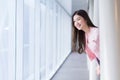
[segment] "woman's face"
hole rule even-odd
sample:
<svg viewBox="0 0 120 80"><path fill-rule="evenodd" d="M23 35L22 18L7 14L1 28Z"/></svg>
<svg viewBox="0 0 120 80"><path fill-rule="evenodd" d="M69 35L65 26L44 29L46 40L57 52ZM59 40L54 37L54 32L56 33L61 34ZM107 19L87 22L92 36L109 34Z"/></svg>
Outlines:
<svg viewBox="0 0 120 80"><path fill-rule="evenodd" d="M82 30L83 28L83 26L84 28L86 24L87 26L86 21L83 17L78 15L74 15L73 19L74 25L78 30Z"/></svg>

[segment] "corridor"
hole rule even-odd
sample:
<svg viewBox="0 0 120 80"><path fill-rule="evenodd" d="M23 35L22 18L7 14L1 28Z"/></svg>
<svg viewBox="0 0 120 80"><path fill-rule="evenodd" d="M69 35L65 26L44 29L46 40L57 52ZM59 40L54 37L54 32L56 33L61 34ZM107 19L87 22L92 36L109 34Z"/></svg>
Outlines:
<svg viewBox="0 0 120 80"><path fill-rule="evenodd" d="M89 74L88 76L89 71L88 73L87 63L87 59L86 54L82 53L84 54L72 53L71 53L60 68L56 73L51 80L89 80Z"/></svg>

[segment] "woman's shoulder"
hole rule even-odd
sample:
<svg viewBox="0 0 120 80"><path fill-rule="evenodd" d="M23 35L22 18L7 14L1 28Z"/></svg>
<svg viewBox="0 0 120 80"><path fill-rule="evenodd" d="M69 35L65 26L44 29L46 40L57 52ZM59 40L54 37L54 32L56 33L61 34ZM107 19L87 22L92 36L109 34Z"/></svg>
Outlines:
<svg viewBox="0 0 120 80"><path fill-rule="evenodd" d="M99 28L97 27L91 27L91 34L95 37L99 36Z"/></svg>
<svg viewBox="0 0 120 80"><path fill-rule="evenodd" d="M99 33L99 28L97 27L92 27L90 28L92 32Z"/></svg>

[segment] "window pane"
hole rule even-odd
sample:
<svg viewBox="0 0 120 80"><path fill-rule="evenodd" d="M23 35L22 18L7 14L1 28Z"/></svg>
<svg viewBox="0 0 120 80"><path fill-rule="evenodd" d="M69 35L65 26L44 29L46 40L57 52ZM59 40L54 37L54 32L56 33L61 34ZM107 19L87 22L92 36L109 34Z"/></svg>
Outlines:
<svg viewBox="0 0 120 80"><path fill-rule="evenodd" d="M34 0L32 0L33 2L29 2L29 0L24 0L24 21L23 25L24 23L23 32L23 59L24 57L23 64L24 64L23 67L23 72L24 70L23 76L24 80L34 80L34 53L35 55L34 50L34 12L33 5L34 7L33 3L34 4Z"/></svg>
<svg viewBox="0 0 120 80"><path fill-rule="evenodd" d="M9 41L8 36L8 32L9 28L8 30L9 26L8 28L9 25L8 22L9 18L8 13L8 7L7 2L9 1L5 0L0 0L0 80L8 80L8 39Z"/></svg>
<svg viewBox="0 0 120 80"><path fill-rule="evenodd" d="M40 9L41 11L40 10L41 14L41 35L40 33L41 36L40 37L41 41L40 39L41 43L41 55L40 60L41 58L40 62L41 60L40 64L40 68L41 80L45 80L46 76L46 69L45 71L46 65L46 48L45 43L46 45L45 41L46 27L46 23L45 25L46 19L45 21L46 13L46 6L45 5L41 3Z"/></svg>
<svg viewBox="0 0 120 80"><path fill-rule="evenodd" d="M24 50L23 48L24 55L23 53L24 59L24 80L26 80L29 76L29 63L30 65L29 58L29 7L26 5L24 5L24 21L23 34L23 40L24 48L23 46Z"/></svg>

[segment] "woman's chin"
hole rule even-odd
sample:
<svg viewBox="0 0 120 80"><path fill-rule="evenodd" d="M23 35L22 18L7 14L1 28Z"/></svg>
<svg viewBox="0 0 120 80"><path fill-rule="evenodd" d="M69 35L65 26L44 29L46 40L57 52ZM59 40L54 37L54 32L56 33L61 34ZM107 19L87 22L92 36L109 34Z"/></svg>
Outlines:
<svg viewBox="0 0 120 80"><path fill-rule="evenodd" d="M82 27L77 27L78 30L82 30Z"/></svg>
<svg viewBox="0 0 120 80"><path fill-rule="evenodd" d="M78 30L82 30L82 28L78 28Z"/></svg>

